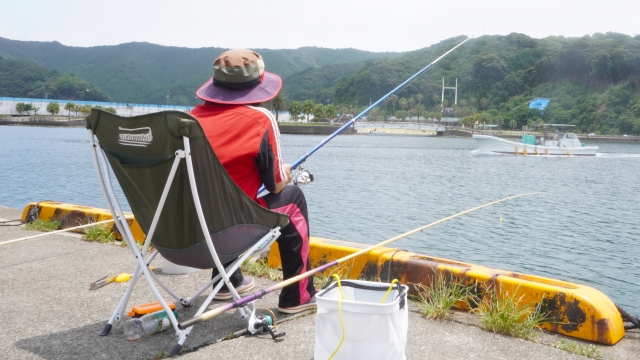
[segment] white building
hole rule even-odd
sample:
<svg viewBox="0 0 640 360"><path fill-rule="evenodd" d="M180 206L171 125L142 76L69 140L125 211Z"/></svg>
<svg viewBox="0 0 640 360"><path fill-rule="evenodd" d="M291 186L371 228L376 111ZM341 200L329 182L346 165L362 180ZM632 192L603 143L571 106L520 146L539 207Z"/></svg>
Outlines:
<svg viewBox="0 0 640 360"><path fill-rule="evenodd" d="M89 105L90 106L98 106L115 108L118 115L125 116L134 116L167 110L174 110L186 112L190 111L194 107L190 106L158 105L154 104L138 104L107 102L83 101L48 99L18 98L4 97L0 97L0 115L21 115L16 110L16 104L21 102L26 104L30 104L34 107L39 107L38 115L47 115L47 105L52 102L57 102L60 106L60 111L59 115L68 115L68 111L64 110L65 103L72 102L79 106ZM35 115L31 111L29 115ZM73 111L70 115L76 115ZM24 112L22 115L26 115Z"/></svg>

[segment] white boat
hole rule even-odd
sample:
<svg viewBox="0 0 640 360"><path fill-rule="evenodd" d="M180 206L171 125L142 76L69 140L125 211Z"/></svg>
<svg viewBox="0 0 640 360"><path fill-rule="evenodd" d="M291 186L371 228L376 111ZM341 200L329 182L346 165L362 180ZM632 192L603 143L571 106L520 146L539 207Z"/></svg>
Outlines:
<svg viewBox="0 0 640 360"><path fill-rule="evenodd" d="M477 149L481 151L508 154L523 155L545 155L568 156L595 156L599 149L599 146L585 146L575 133L552 133L550 137L545 131L545 136L541 136L537 138L533 135L527 134L523 135L520 142L508 140L493 136L476 134L472 135L477 145ZM557 127L569 127L569 125L545 124L545 129L550 126Z"/></svg>

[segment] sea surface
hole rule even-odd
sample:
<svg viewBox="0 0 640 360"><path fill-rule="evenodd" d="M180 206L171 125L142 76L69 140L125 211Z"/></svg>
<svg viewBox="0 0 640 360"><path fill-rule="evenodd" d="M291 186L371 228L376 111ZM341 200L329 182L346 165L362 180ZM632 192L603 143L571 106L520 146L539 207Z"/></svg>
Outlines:
<svg viewBox="0 0 640 360"><path fill-rule="evenodd" d="M470 208L513 195L531 192L545 192L498 204L444 223L399 241L392 246L432 256L575 282L597 288L631 313L640 314L640 144L598 143L601 153L594 157L532 157L482 154L475 151L473 139L370 135L366 136L338 136L309 158L302 166L314 173L315 181L303 188L309 205L311 235L373 244ZM28 202L49 200L106 208L96 177L85 129L0 126L0 205L23 209ZM284 160L293 162L322 140L325 136L282 135L282 149Z"/></svg>

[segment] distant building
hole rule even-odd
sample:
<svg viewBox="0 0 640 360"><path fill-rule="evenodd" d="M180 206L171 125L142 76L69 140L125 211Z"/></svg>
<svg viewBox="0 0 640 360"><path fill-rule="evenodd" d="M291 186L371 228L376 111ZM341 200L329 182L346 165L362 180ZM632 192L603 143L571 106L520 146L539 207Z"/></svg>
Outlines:
<svg viewBox="0 0 640 360"><path fill-rule="evenodd" d="M21 114L16 110L16 104L21 103L30 104L34 107L39 107L38 115L47 115L47 107L48 103L57 102L60 106L59 116L68 115L68 111L63 109L65 104L71 102L79 106L89 105L91 107L97 106L110 107L116 109L117 114L123 116L134 116L167 110L175 110L185 112L189 112L194 106L179 106L151 104L138 104L107 102L84 101L76 100L44 99L28 98L22 98L0 97L0 114L15 115L26 115L25 113ZM32 110L29 115L35 115ZM71 112L71 115L75 115L75 112Z"/></svg>
<svg viewBox="0 0 640 360"><path fill-rule="evenodd" d="M442 113L443 117L455 117L455 113L453 108L451 107L447 107L449 108L444 108L442 109Z"/></svg>

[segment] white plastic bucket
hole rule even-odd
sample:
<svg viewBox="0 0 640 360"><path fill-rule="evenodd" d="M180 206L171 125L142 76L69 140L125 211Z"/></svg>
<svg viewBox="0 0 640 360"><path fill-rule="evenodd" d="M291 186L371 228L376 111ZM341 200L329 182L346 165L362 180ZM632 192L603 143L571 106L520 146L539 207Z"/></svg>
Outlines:
<svg viewBox="0 0 640 360"><path fill-rule="evenodd" d="M342 329L340 316L341 311L345 332L345 339L332 359L406 359L405 352L407 337L408 322L407 285L401 285L402 291L398 292L398 285L394 284L393 288L383 303L380 303L391 284L352 280L345 280L340 282L345 299L340 301L340 312L338 308L338 300L342 298L336 282L316 295L317 309L314 360L324 360L329 358L339 346L342 335Z"/></svg>
<svg viewBox="0 0 640 360"><path fill-rule="evenodd" d="M201 270L199 269L175 264L163 258L162 260L161 267L163 273L166 274L170 274L174 275L179 274L185 274L195 272Z"/></svg>

